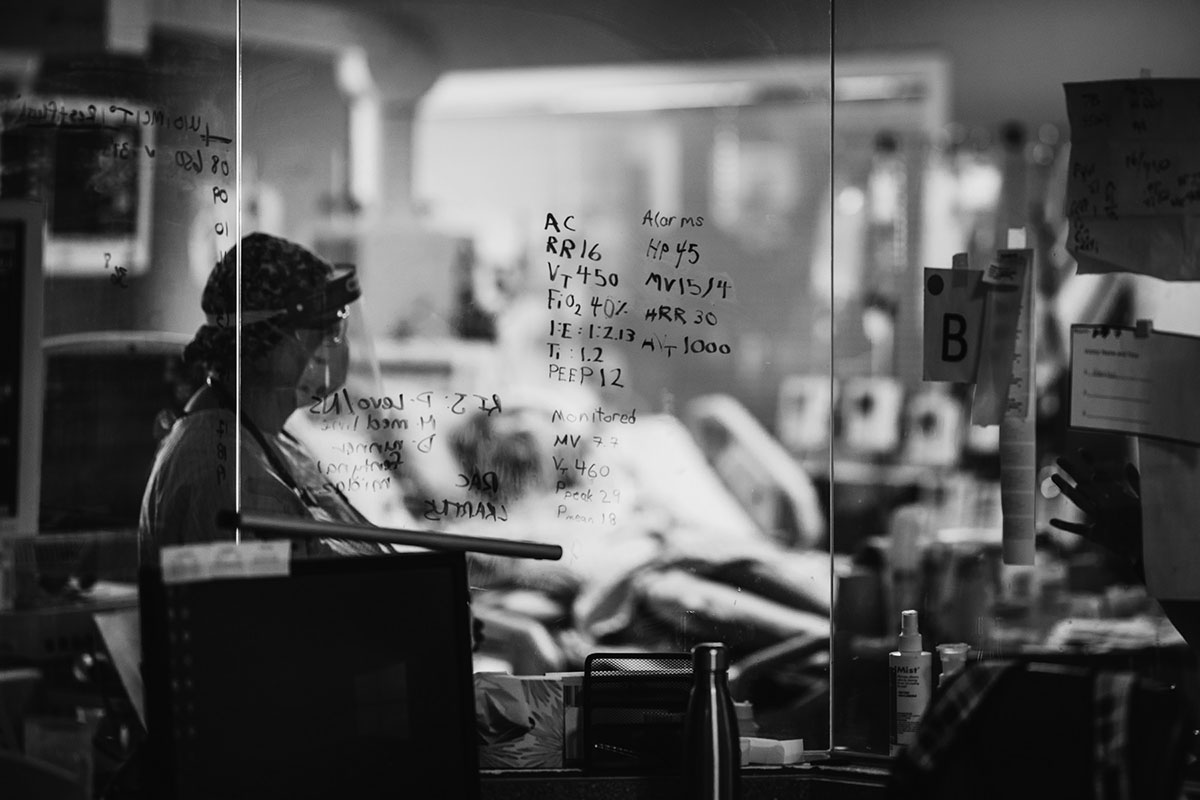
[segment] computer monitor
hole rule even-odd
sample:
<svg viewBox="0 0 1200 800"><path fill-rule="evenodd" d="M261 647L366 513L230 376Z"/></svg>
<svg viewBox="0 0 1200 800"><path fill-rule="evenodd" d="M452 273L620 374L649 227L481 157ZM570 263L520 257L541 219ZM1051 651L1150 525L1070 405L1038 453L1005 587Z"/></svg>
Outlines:
<svg viewBox="0 0 1200 800"><path fill-rule="evenodd" d="M41 421L42 375L39 351L42 337L44 209L38 202L0 198L0 335L5 343L0 349L0 537L32 533L36 529Z"/></svg>
<svg viewBox="0 0 1200 800"><path fill-rule="evenodd" d="M202 384L203 376L183 364L182 353L191 336L176 333L143 331L98 331L49 337L43 344L45 380L38 529L40 533L66 533L108 531L133 533L137 528L142 496L158 445L158 423L163 412L181 412L191 392Z"/></svg>
<svg viewBox="0 0 1200 800"><path fill-rule="evenodd" d="M286 576L217 579L165 585L161 567L144 567L140 579L144 681L146 690L148 795L161 798L368 797L477 798L478 788L470 628L465 560L461 553L411 553L394 555L293 560Z"/></svg>
<svg viewBox="0 0 1200 800"><path fill-rule="evenodd" d="M154 170L165 154L153 159L150 154L156 149L156 129L163 121L163 112L120 97L27 95L12 99L0 99L0 192L6 197L44 199L46 208L46 274L93 275L97 265L113 264L137 275L149 267Z"/></svg>

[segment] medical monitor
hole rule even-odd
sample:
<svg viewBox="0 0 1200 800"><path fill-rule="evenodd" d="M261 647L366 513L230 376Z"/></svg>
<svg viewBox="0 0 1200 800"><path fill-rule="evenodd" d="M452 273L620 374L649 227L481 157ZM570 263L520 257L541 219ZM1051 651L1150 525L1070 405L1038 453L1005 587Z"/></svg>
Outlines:
<svg viewBox="0 0 1200 800"><path fill-rule="evenodd" d="M141 578L143 668L146 690L150 780L157 798L441 797L453 800L478 797L470 624L464 555L457 553L412 553L392 555L291 560L288 575L212 579L185 583L164 583L162 568L143 568Z"/></svg>
<svg viewBox="0 0 1200 800"><path fill-rule="evenodd" d="M98 331L47 338L43 346L45 380L41 458L41 480L38 527L41 534L108 531L133 533L137 528L142 496L160 439L169 424L164 416L181 412L190 394L202 384L203 376L184 366L181 353L191 336L165 332L137 331Z"/></svg>
<svg viewBox="0 0 1200 800"><path fill-rule="evenodd" d="M42 333L42 257L44 237L44 208L34 201L0 199L0 333L5 344L0 350L0 536L32 533L36 527L38 484L38 451L40 447L42 376L39 351Z"/></svg>

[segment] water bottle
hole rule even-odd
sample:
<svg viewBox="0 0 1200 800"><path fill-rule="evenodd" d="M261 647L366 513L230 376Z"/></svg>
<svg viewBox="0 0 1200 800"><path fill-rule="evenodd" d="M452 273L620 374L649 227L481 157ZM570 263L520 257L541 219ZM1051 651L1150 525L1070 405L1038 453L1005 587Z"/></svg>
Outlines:
<svg viewBox="0 0 1200 800"><path fill-rule="evenodd" d="M723 643L702 643L693 648L694 681L689 700L685 722L683 796L689 800L734 800L739 797L740 748L737 721L728 684L728 655Z"/></svg>

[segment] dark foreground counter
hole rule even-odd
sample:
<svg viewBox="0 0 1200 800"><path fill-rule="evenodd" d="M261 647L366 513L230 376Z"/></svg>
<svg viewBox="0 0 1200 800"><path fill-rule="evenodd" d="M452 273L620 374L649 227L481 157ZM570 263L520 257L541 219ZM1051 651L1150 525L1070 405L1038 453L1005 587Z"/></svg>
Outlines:
<svg viewBox="0 0 1200 800"><path fill-rule="evenodd" d="M483 773L481 798L487 800L672 800L678 790L678 780L670 776L586 776L576 770L548 771L500 771ZM884 797L887 774L887 765L837 765L829 763L816 763L789 767L747 767L742 772L742 800L879 800Z"/></svg>

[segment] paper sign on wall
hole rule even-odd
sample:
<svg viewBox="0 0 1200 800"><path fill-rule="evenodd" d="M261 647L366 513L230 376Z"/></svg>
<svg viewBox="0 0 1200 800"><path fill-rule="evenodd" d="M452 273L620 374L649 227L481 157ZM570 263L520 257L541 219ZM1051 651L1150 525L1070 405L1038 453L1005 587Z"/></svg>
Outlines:
<svg viewBox="0 0 1200 800"><path fill-rule="evenodd" d="M777 418L778 438L792 452L814 451L827 447L829 440L830 421L836 388L827 374L787 375L780 386Z"/></svg>
<svg viewBox="0 0 1200 800"><path fill-rule="evenodd" d="M966 269L941 269L925 268L924 273L924 381L975 382L979 359L981 330L983 325L985 288L982 281L983 271Z"/></svg>
<svg viewBox="0 0 1200 800"><path fill-rule="evenodd" d="M1162 438L1200 445L1200 416L1194 412L1200 405L1200 338L1150 330L1139 332L1133 328L1086 325L1074 325L1071 330L1071 390L1070 423L1072 427Z"/></svg>
<svg viewBox="0 0 1200 800"><path fill-rule="evenodd" d="M849 451L865 454L883 454L893 452L900 444L900 422L905 390L900 382L892 378L879 376L856 376L847 378L843 383L839 400L843 424L842 442Z"/></svg>
<svg viewBox="0 0 1200 800"><path fill-rule="evenodd" d="M962 451L965 416L961 402L949 392L940 388L929 387L911 396L905 409L904 463L950 467L956 463Z"/></svg>
<svg viewBox="0 0 1200 800"><path fill-rule="evenodd" d="M1200 79L1140 79L1064 84L1071 131L1071 152L1067 192L1067 213L1071 224L1067 248L1077 260L1080 274L1129 271L1170 280L1200 280Z"/></svg>

